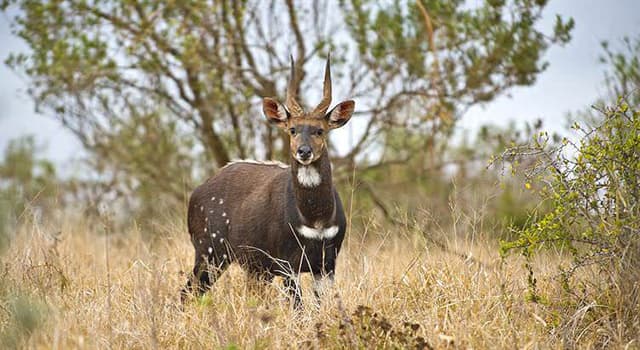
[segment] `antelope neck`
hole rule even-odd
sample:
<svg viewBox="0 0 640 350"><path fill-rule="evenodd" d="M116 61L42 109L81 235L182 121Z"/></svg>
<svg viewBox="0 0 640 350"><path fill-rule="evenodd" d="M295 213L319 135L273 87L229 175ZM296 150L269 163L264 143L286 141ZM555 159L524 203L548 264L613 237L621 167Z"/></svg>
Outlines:
<svg viewBox="0 0 640 350"><path fill-rule="evenodd" d="M333 225L335 213L335 201L333 191L330 161L326 150L318 160L308 165L302 165L292 158L291 162L293 190L298 211L304 224L309 226L318 228ZM308 179L311 177L317 177L314 179Z"/></svg>

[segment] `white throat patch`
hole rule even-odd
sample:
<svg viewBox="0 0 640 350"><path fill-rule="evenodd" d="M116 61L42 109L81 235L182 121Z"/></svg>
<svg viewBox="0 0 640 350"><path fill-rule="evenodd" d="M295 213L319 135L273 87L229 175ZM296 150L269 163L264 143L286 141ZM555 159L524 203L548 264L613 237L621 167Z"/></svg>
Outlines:
<svg viewBox="0 0 640 350"><path fill-rule="evenodd" d="M322 180L320 174L314 166L299 166L297 170L297 177L298 181L302 186L307 187L315 187L319 185Z"/></svg>
<svg viewBox="0 0 640 350"><path fill-rule="evenodd" d="M318 239L316 240L329 239L335 237L339 230L337 225L324 228L314 228L304 225L298 226L298 233L305 237L309 239Z"/></svg>

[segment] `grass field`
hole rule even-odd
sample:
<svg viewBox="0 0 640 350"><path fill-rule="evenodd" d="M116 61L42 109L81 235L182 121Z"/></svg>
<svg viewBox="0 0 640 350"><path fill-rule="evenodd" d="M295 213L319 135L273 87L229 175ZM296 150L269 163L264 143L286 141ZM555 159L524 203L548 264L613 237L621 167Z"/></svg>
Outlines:
<svg viewBox="0 0 640 350"><path fill-rule="evenodd" d="M243 272L237 266L228 270L207 295L180 309L179 292L191 267L193 251L181 220L169 225L156 225L152 235L133 229L123 232L108 232L103 226L70 219L58 225L43 226L35 224L24 225L2 259L2 309L3 341L5 345L32 348L68 349L73 348L340 348L557 348L565 346L588 347L602 343L603 335L614 346L623 346L614 329L590 324L584 310L565 316L560 302L552 300L542 303L527 302L526 271L518 258L499 259L496 245L484 243L486 233L474 230L454 236L440 235L451 250L470 255L468 260L432 245L422 237L405 230L386 230L372 223L348 234L340 256L335 288L318 311L313 305L309 277L302 278L305 306L303 311L293 312L278 279L269 287L257 290L247 286ZM551 295L557 294L549 279L560 259L548 253L536 264L540 289Z"/></svg>

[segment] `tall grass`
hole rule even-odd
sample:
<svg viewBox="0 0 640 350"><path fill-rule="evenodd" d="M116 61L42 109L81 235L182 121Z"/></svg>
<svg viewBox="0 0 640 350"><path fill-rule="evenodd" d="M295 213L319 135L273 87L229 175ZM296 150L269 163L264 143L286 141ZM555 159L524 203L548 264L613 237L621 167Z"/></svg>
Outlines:
<svg viewBox="0 0 640 350"><path fill-rule="evenodd" d="M422 231L405 228L385 228L372 217L349 232L339 259L335 290L325 297L319 311L314 307L309 278L302 278L305 308L297 312L292 310L278 279L270 286L260 289L250 288L241 269L232 266L215 285L211 292L181 308L179 293L192 266L193 250L181 219L155 224L153 236L135 227L122 232L113 231L106 222L96 223L69 217L55 224L26 223L19 228L16 239L2 258L1 286L3 345L14 347L66 349L75 348L427 348L557 348L567 344L587 347L601 344L601 332L611 332L610 344L621 346L629 339L615 338L615 330L591 329L584 321L587 310L574 310L565 316L562 310L573 310L558 299L540 303L526 302L526 272L518 258L501 261L496 244L487 243L494 233L482 231L479 223L459 217L456 228L437 228L431 233L445 244L447 250L431 244ZM555 266L563 260L562 253L544 253L534 263L541 276L537 286L553 295L563 295L549 279L555 275ZM30 329L20 328L20 312L30 311Z"/></svg>

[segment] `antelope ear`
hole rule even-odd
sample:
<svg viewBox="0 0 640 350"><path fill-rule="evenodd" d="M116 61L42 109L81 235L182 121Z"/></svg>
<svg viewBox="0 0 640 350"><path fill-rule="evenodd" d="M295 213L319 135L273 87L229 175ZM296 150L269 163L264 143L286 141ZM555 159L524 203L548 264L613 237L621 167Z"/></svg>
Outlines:
<svg viewBox="0 0 640 350"><path fill-rule="evenodd" d="M345 124L349 121L354 111L355 106L355 102L352 100L348 100L340 103L331 110L325 117L331 129L339 128Z"/></svg>
<svg viewBox="0 0 640 350"><path fill-rule="evenodd" d="M285 128L289 115L284 106L275 100L271 98L263 98L263 111L267 119L270 123L275 125L281 128Z"/></svg>

